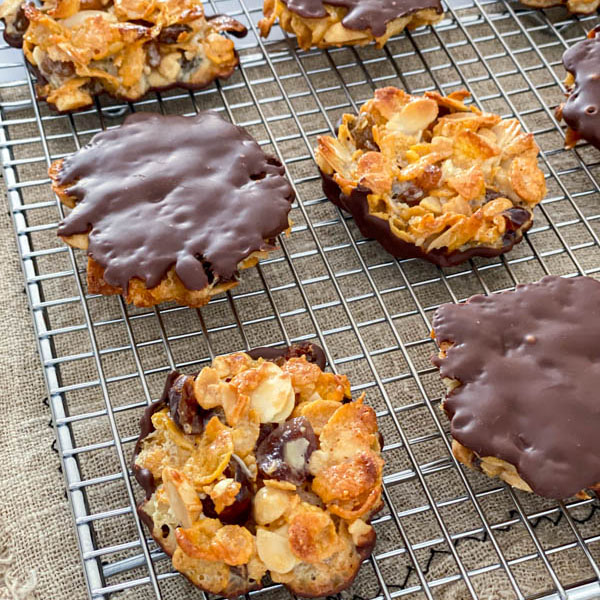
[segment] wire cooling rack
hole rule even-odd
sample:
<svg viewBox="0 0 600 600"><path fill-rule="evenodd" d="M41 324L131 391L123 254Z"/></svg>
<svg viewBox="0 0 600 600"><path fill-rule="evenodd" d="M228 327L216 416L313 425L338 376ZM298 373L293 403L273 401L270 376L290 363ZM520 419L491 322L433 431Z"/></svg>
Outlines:
<svg viewBox="0 0 600 600"><path fill-rule="evenodd" d="M535 12L513 3L453 1L440 25L399 36L380 51L373 48L299 51L294 40L276 30L266 43L255 35L261 8L256 0L217 0L207 3L207 12L229 13L249 25L250 35L237 43L242 65L230 79L198 93L175 91L130 105L101 100L94 110L59 116L32 100L33 83L17 50L0 48L0 152L57 438L90 597L175 598L202 596L177 573L143 529L133 507L141 493L128 468L143 406L159 395L167 372L175 367L192 373L218 354L258 346L313 340L325 347L331 368L349 374L355 394L364 391L377 410L386 443L385 508L375 521L378 537L377 548L344 598L587 598L600 598L600 507L594 499L556 503L519 492L460 467L450 453L447 423L440 410L441 383L428 358L436 351L429 335L432 312L443 302L460 301L475 293L493 293L550 273L562 275L595 274L600 270L598 152L585 144L570 152L563 149L564 134L553 113L563 94L561 53L597 23L597 17L572 18L561 8ZM153 310L131 309L121 299L86 295L84 257L58 242L55 231L62 210L48 188L47 163L76 149L102 128L117 126L132 109L187 114L209 107L247 129L285 163L297 194L292 235L281 240L281 249L255 269L244 272L240 286L198 311L169 305ZM396 85L415 93L435 88L445 93L465 86L481 108L519 119L526 131L533 131L542 150L541 165L547 176L548 194L526 239L506 257L475 260L447 271L415 260L394 261L374 241L363 239L352 221L324 200L312 155L317 135L331 132L343 112L354 111L382 85ZM271 586L251 595L285 595L281 586Z"/></svg>

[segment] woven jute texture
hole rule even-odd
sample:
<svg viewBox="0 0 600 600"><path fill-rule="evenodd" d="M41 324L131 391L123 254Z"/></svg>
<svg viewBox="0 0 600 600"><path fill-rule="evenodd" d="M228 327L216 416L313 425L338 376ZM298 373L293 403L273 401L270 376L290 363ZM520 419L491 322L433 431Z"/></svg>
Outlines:
<svg viewBox="0 0 600 600"><path fill-rule="evenodd" d="M286 253L278 249L260 269L246 270L230 301L225 295L199 311L169 306L160 307L160 321L154 311L126 308L117 297L88 297L87 304L101 358L102 373L97 369L72 264L55 232L59 214L47 181L45 159L26 84L0 88L9 140L26 140L10 146L19 182L34 182L19 187L33 251L58 250L34 259L64 405L71 418L72 444L79 448L101 443L101 447L77 453L89 515L115 511L92 523L96 549L125 544L123 548L100 557L108 586L146 577L136 531L98 378L104 377L126 460L130 460L143 406L160 394L169 365L169 351L182 370L193 373L207 363L211 355L286 341L281 325L290 340L317 339L318 327L332 359L377 410L384 438L389 499L377 522L377 568L390 593L416 589L410 598L423 598L416 570L406 549L409 542L435 599L462 600L469 597L447 540L429 503L434 502L474 587L483 600L502 600L517 597L460 475L465 476L523 595L539 595L555 587L534 543L534 533L564 587L591 580L595 575L568 521L556 503L518 492L513 496L501 483L455 468L438 427L447 435L447 422L439 407L442 385L429 360L435 348L429 337L429 322L438 304L539 279L546 271L564 276L578 273L574 259L586 270L600 267L600 250L563 191L567 188L586 217L598 214L597 184L582 170L575 154L562 150L563 139L539 97L552 107L561 101L560 85L530 44L537 44L547 62L558 66L563 47L532 15L521 17L532 43L520 31L512 16L495 21L497 32L478 16L478 10L459 11L468 31L447 22L436 34L425 32L389 43L390 56L371 48L307 53L296 59L287 43L270 46L271 67L252 50L242 51L245 78L237 71L219 92L214 88L196 95L197 108L223 110L225 99L235 121L242 124L273 153L272 134L293 178L304 210L293 208L294 232L285 241ZM341 221L339 211L324 200L309 148L342 114L372 95L373 86L395 85L417 91L441 85L446 93L461 86L460 74L465 77L484 108L508 116L515 107L549 158L542 170L550 173L548 199L527 239L510 253L510 273L501 259L483 260L444 272L420 261L393 261L375 242L363 240L351 220ZM7 205L3 197L0 256L3 272L0 371L2 393L0 440L4 467L0 519L0 598L79 599L87 596L73 523L56 452L44 382ZM103 125L95 112L58 117L41 105L51 158L70 153ZM568 511L583 539L600 533L599 505L596 501L578 504ZM371 598L383 592L374 565L367 563L343 598ZM189 95L174 91L159 104L154 96L136 109L191 114L195 109ZM178 575L159 580L164 598L195 598L201 595ZM387 406L394 410L431 495L429 500ZM152 588L144 582L113 597L153 599ZM560 30L567 40L580 39L596 19ZM498 30L529 76L524 80L498 40ZM593 174L600 155L587 147L580 152ZM170 561L160 557L154 564L159 574L171 572ZM485 6L491 17L507 13L503 4ZM294 118L271 69L277 74L298 119ZM473 39L488 63L487 71L469 41ZM79 275L84 274L85 256L75 253ZM106 127L121 123L122 115L105 117ZM559 8L546 17L558 22L566 16ZM589 551L598 561L600 545L591 541ZM278 588L264 595L275 598L288 595ZM396 510L405 540L390 513ZM519 511L535 516L524 523ZM490 70L500 77L498 85L490 79ZM460 72L449 63L462 64ZM570 257L564 244L574 248Z"/></svg>

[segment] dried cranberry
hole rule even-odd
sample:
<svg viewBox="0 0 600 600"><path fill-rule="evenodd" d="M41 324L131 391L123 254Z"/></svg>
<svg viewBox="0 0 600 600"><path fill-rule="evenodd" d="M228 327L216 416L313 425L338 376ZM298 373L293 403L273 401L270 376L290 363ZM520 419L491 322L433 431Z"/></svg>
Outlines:
<svg viewBox="0 0 600 600"><path fill-rule="evenodd" d="M308 462L312 453L317 447L316 437L309 421L304 417L297 417L279 425L261 442L256 451L256 457L259 474L264 478L282 480L298 485L302 484L308 476Z"/></svg>
<svg viewBox="0 0 600 600"><path fill-rule="evenodd" d="M517 230L530 220L531 217L529 211L523 208L518 207L514 207L509 209L503 213L506 221L506 226L508 230L513 231Z"/></svg>

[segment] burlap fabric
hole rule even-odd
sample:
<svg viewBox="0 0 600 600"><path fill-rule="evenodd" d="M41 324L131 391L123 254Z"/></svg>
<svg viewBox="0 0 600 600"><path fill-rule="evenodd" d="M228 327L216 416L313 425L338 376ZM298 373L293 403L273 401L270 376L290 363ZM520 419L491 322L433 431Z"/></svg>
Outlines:
<svg viewBox="0 0 600 600"><path fill-rule="evenodd" d="M293 209L294 232L285 242L291 264L280 250L258 270L246 271L231 303L225 296L199 312L170 306L161 307L160 321L153 311L128 309L126 322L119 298L94 297L87 300L111 403L127 461L130 457L143 404L159 395L169 364L169 352L184 371L194 372L215 354L292 339L315 339L318 324L331 356L380 413L380 425L386 440L386 473L390 501L378 521L377 567L389 591L421 598L418 576L405 547L408 540L435 598L461 600L469 595L444 534L429 504L433 500L480 599L497 600L516 597L478 514L440 436L436 419L448 430L438 405L442 387L428 360L435 348L428 338L431 313L441 303L538 279L546 272L568 275L600 265L600 251L560 187L567 186L586 218L597 214L598 190L572 152L562 151L562 139L539 97L554 107L562 95L556 79L530 44L537 44L544 59L557 66L563 46L533 12L513 20L502 5L486 5L496 31L473 10L458 11L465 30L448 21L436 30L391 43L388 48L397 61L372 48L303 54L298 64L286 44L271 46L271 60L299 120L294 119L269 66L253 51L243 51L246 80L237 72L219 94L214 90L196 96L197 107L222 109L224 97L236 121L241 122L262 142L275 135L305 210ZM483 260L445 272L417 261L394 262L374 243L363 240L350 219L350 238L336 209L323 198L308 147L346 110L369 97L373 85L397 84L415 91L442 85L446 93L461 86L463 76L486 109L510 115L511 102L537 137L559 179L550 176L548 200L527 240L510 254L510 272L501 260ZM4 288L1 324L4 346L0 360L4 407L0 415L3 470L0 571L4 580L0 598L79 599L87 595L71 516L48 421L50 414L6 202L1 218ZM80 449L79 467L90 514L113 512L93 521L96 548L118 547L99 558L109 586L146 577L134 524L110 428L82 305L69 257L56 237L57 210L47 182L42 147L25 85L0 89L5 130L11 140L27 140L10 146L19 182L37 182L20 187L33 250L60 249L35 260L60 386L71 421L73 444ZM523 595L539 595L555 586L518 511L535 516L528 521L563 587L593 579L593 570L556 503L506 489L481 475L465 473ZM53 159L75 149L74 127L82 144L102 125L96 113L52 118L43 121ZM583 539L600 533L597 501L577 504L569 513ZM373 565L366 564L345 597L368 598L383 593ZM201 597L181 576L167 576L159 583L165 598ZM392 405L432 497L427 497L385 402ZM188 95L167 93L162 108L173 113L194 112ZM140 584L114 597L153 599L150 585ZM559 29L567 41L581 36L593 20ZM496 30L528 74L525 80L498 40ZM585 148L581 153L594 173L598 152ZM154 563L158 573L169 573L170 562L160 557ZM560 9L547 13L557 23L566 15ZM469 43L476 39L488 71ZM600 545L592 540L588 550L598 560ZM265 128L247 81L270 127ZM139 108L161 110L155 98ZM389 511L396 510L405 540ZM426 402L410 367L417 369ZM106 125L116 125L122 117L106 117ZM84 256L76 254L80 273L84 270ZM571 256L564 250L563 241L574 248ZM209 344L201 329L204 323L209 331ZM316 227L312 236L304 215ZM411 365L398 345L404 343ZM281 589L266 594L282 598ZM267 296L262 276L272 292Z"/></svg>

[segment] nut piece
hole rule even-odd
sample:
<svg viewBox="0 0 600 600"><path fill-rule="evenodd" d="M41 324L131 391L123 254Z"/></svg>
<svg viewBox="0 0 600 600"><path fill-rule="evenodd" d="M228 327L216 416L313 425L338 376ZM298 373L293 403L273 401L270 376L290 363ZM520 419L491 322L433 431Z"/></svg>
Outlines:
<svg viewBox="0 0 600 600"><path fill-rule="evenodd" d="M231 478L225 478L225 479L218 481L209 492L209 494L214 503L216 512L221 513L223 509L230 506L234 503L241 488L241 483Z"/></svg>
<svg viewBox="0 0 600 600"><path fill-rule="evenodd" d="M162 477L171 510L179 523L186 528L192 527L193 522L196 521L202 512L202 504L194 487L185 474L171 467L165 467L162 472Z"/></svg>
<svg viewBox="0 0 600 600"><path fill-rule="evenodd" d="M370 540L370 539L374 533L373 527L369 524L365 523L362 519L357 519L352 522L348 528L348 531L352 537L353 543L359 547L366 543Z"/></svg>
<svg viewBox="0 0 600 600"><path fill-rule="evenodd" d="M241 417L246 407L243 399L237 397L235 388L230 384L220 380L217 370L211 367L205 367L198 375L194 384L194 393L198 403L202 408L207 409L223 407L227 421L231 425L235 425Z"/></svg>
<svg viewBox="0 0 600 600"><path fill-rule="evenodd" d="M270 487L262 487L255 495L253 515L256 522L260 525L267 525L274 522L282 516L290 506L290 492Z"/></svg>
<svg viewBox="0 0 600 600"><path fill-rule="evenodd" d="M278 573L289 573L300 561L293 555L288 537L287 526L274 531L276 532L261 528L257 528L256 537L256 545L258 554L260 558L269 570Z"/></svg>
<svg viewBox="0 0 600 600"><path fill-rule="evenodd" d="M290 375L283 372L281 368L270 362L264 362L257 371L261 381L250 395L251 406L257 413L261 423L268 423L272 422L281 423L292 413L295 403L295 395Z"/></svg>

